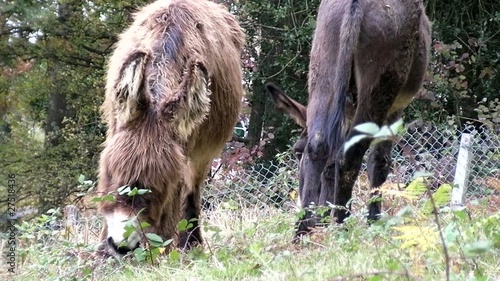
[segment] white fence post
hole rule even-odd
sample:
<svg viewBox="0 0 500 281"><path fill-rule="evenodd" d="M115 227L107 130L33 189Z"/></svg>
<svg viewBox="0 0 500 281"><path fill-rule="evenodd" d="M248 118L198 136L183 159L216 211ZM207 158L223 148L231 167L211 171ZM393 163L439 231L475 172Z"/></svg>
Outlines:
<svg viewBox="0 0 500 281"><path fill-rule="evenodd" d="M451 208L461 208L464 204L464 196L467 190L468 178L470 170L470 166L472 155L470 148L472 144L472 135L463 132L460 142L460 148L458 156L454 179L454 186L452 190L451 201Z"/></svg>

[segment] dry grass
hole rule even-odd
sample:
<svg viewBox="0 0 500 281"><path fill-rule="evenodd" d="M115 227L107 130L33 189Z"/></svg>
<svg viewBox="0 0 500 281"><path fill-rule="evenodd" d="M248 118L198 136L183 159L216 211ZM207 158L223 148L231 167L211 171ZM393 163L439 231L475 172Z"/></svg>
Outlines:
<svg viewBox="0 0 500 281"><path fill-rule="evenodd" d="M384 195L383 202L384 217L380 223L370 226L366 225L364 214L370 194L366 174L361 174L354 189L352 205L353 214L351 219L342 226L332 224L323 228L317 228L299 244L291 244L297 214L272 207L243 208L228 204L219 204L216 209L203 215L202 221L205 244L203 249L195 249L176 258L168 255L160 257L155 265L139 264L132 258L104 261L95 258L94 254L97 247L101 221L94 209L85 209L75 225L64 225L58 230L46 229L41 222L29 222L22 232L18 250L18 268L15 276L0 272L0 279L5 280L157 280L367 280L377 274L383 277L379 280L444 280L445 261L439 245L423 252L410 248L402 248L402 241L393 238L399 234L391 228L395 225L417 224L423 228L436 228L432 218L419 217L419 221L394 216L404 207L409 205L409 201L395 195ZM462 239L450 244L452 276L456 280L480 280L470 277L481 272L491 280L500 280L500 256L499 245L472 259L463 257L463 249L470 243L492 237L486 231L484 221L500 222L498 212L500 197L494 192L491 196L469 201L467 208L469 219L458 221L450 214L442 214L442 223L449 228L453 222ZM401 185L387 183L381 188L399 190ZM500 236L500 227L496 227L494 235ZM418 212L417 204L412 206ZM84 206L93 205L88 202Z"/></svg>
<svg viewBox="0 0 500 281"><path fill-rule="evenodd" d="M206 242L203 249L195 249L187 253L182 253L178 259L168 256L162 256L156 265L139 264L131 258L119 260L97 260L92 256L97 244L99 222L91 212L80 220L81 225L69 230L64 228L46 233L33 230L34 239L21 239L24 244L18 252L20 256L18 274L8 277L14 280L174 280L366 280L378 273L386 280L444 280L444 260L439 246L419 252L401 248L402 242L393 238L397 233L390 228L398 219L389 215L385 221L370 227L366 225L362 212L367 192L356 194L353 218L342 226L334 225L316 229L298 245L290 243L293 233L295 214L271 207L238 209L226 208L222 204L214 211L206 213L202 221ZM452 277L456 280L470 280L478 268L493 281L500 277L500 255L497 247L473 259L461 257L461 247L451 247ZM498 197L488 197L470 208L473 225L465 221L460 227L463 238L458 245L462 247L466 244L486 237L482 226L478 223L490 217L496 213L491 204L498 204ZM422 227L433 227L432 219L425 219L418 222ZM443 223L452 221L450 214L443 214ZM395 202L387 201L385 208L396 208Z"/></svg>

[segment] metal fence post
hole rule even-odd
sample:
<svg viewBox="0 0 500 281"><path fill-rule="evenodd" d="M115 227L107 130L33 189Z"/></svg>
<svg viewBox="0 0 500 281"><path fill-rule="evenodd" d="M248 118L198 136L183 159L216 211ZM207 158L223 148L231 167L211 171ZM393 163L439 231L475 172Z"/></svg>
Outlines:
<svg viewBox="0 0 500 281"><path fill-rule="evenodd" d="M467 190L468 178L470 170L470 166L472 155L470 148L472 143L472 135L465 133L461 135L460 146L455 172L454 181L454 186L452 190L451 201L451 208L458 208L463 207L464 203L464 196Z"/></svg>

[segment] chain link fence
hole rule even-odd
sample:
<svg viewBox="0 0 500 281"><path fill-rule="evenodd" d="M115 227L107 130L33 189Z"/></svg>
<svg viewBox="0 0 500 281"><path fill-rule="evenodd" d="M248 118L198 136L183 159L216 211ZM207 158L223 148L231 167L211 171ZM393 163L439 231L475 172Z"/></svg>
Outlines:
<svg viewBox="0 0 500 281"><path fill-rule="evenodd" d="M425 171L434 173L428 182L433 189L444 183L453 183L457 166L460 165L457 161L460 148L460 138L465 133L470 134L472 142L467 148L471 158L467 179L466 203L481 197L500 195L500 137L498 132L485 128L478 130L472 128L459 132L452 128L438 128L431 124L420 123L410 127L392 151L393 167L385 184L397 184L401 189L410 182L417 171ZM262 208L274 207L289 212L297 209L296 202L298 191L298 162L290 151L276 156L277 161L254 165L233 165L229 167L222 165L214 168L203 192L202 203L204 211L214 210L221 207L225 209ZM85 245L97 239L102 223L101 217L93 210L82 211L72 204L62 210L63 218L45 216L47 221L21 225L21 233L35 233L34 241L43 241L42 245L50 245L49 241L64 241L59 238L65 238ZM368 151L358 179L354 187L354 198L358 197L357 205L364 205L368 195L368 182L366 170L366 159ZM0 250L4 249L6 240L0 238Z"/></svg>
<svg viewBox="0 0 500 281"><path fill-rule="evenodd" d="M459 133L453 128L437 128L431 124L420 123L410 127L393 150L393 167L386 184L396 184L401 188L408 184L417 171L425 171L434 173L428 182L433 189L444 183L453 183L456 171L460 164L457 160L460 148L460 138L465 133L470 134L472 141L467 150L471 158L468 171L465 199L466 204L476 199L488 196L498 196L500 192L500 138L498 132L484 128L479 130L471 128ZM285 212L297 211L296 201L298 192L298 163L291 152L277 155L277 161L250 166L242 164L229 167L221 165L215 168L204 189L202 201L204 211L208 214L218 208L228 209L261 208L275 207ZM21 223L19 230L24 243L39 245L41 251L57 248L71 250L74 245L79 245L74 249L75 255L90 254L95 250L85 245L96 245L103 219L93 210L81 211L76 205L68 205L62 211L62 216L42 216L37 221ZM365 163L354 187L354 209L363 208L368 197L368 182ZM389 198L383 211L392 212L398 209L397 202L391 203ZM4 251L7 246L5 237L0 236L0 252ZM68 240L77 244L67 244Z"/></svg>
<svg viewBox="0 0 500 281"><path fill-rule="evenodd" d="M466 148L471 158L468 170L465 201L500 193L500 137L497 131L483 127L476 129L472 127L467 128L463 131L457 131L452 125L448 128L439 128L430 123L417 121L411 124L406 132L402 137L399 144L394 147L392 156L393 162L392 171L389 175L386 184L398 184L402 187L408 184L417 171L423 171L433 173L428 182L431 188L436 188L445 183L454 183L454 178L458 167L465 164L457 161L460 148L460 139L463 134L470 134L472 143ZM298 190L298 162L291 153L285 153L277 156L278 160L273 162L251 166L244 168L240 166L228 168L218 167L216 172L207 182L203 198L203 209L208 210L222 204L227 208L236 208L250 206L273 206L287 210L294 209ZM369 154L369 150L365 155L365 159L360 175L354 188L368 190L368 181L366 171L366 159Z"/></svg>

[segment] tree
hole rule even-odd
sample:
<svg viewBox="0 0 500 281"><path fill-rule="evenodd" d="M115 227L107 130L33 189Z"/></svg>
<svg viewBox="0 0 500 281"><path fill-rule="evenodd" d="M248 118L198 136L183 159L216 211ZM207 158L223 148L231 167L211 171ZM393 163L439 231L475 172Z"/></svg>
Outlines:
<svg viewBox="0 0 500 281"><path fill-rule="evenodd" d="M494 0L480 1L476 0L466 1L443 1L429 0L427 4L427 12L433 22L434 43L430 67L430 74L425 87L435 102L414 102L410 107L410 118L421 118L438 122L445 122L452 117L456 124L462 125L467 121L480 125L485 123L500 125L500 119L490 118L481 118L487 113L491 113L500 103L493 102L500 97L500 77L499 73L500 67L500 13L497 8L499 2Z"/></svg>
<svg viewBox="0 0 500 281"><path fill-rule="evenodd" d="M25 203L42 202L42 210L61 204L71 194L80 191L76 180L80 174L94 178L101 143L104 139L105 128L100 121L98 109L103 99L106 60L118 35L132 20L131 14L149 1L63 0L36 0L17 1L7 0L0 3L0 165L8 173L17 173L22 179L19 183L19 199L26 198ZM452 116L459 123L470 118L500 125L498 112L500 95L499 65L500 61L500 14L497 10L497 0L480 1L476 0L445 1L427 0L428 12L434 23L434 47L424 96L431 96L435 102L419 101L412 103L406 112L409 119L421 119L445 122ZM247 34L247 53L243 55L248 62L246 76L248 96L252 103L249 142L251 146L260 145L263 139L270 141L264 148L264 159L272 159L277 151L286 151L299 130L293 122L274 110L274 106L265 92L264 84L271 81L279 85L292 97L303 103L307 103L307 73L311 44L319 0L300 0L281 1L273 0L251 1L219 0L229 5L238 17ZM0 182L0 191L4 188L5 182Z"/></svg>
<svg viewBox="0 0 500 281"><path fill-rule="evenodd" d="M264 128L264 138L273 137L265 147L264 159L272 159L277 151L286 151L290 140L291 132L296 126L289 120L275 110L264 88L265 83L272 81L281 86L285 91L298 100L303 102L307 101L307 71L312 34L315 24L315 16L319 1L288 1L288 2L268 0L269 1L248 1L242 4L240 18L247 33L247 43L251 54L255 57L256 71L252 74L250 99L252 107L248 137L250 146L259 145L261 141L261 136Z"/></svg>
<svg viewBox="0 0 500 281"><path fill-rule="evenodd" d="M43 211L63 203L69 195L79 191L77 178L81 174L94 178L100 145L104 139L105 129L100 121L98 108L103 101L105 65L118 33L122 31L131 19L131 14L137 6L143 5L145 1L121 2L69 0L43 0L41 1L8 1L0 4L0 46L0 74L0 106L3 123L3 131L11 131L2 148L1 166L23 179L19 181L19 199L27 198L26 204L32 204L34 198L38 201L39 210Z"/></svg>

